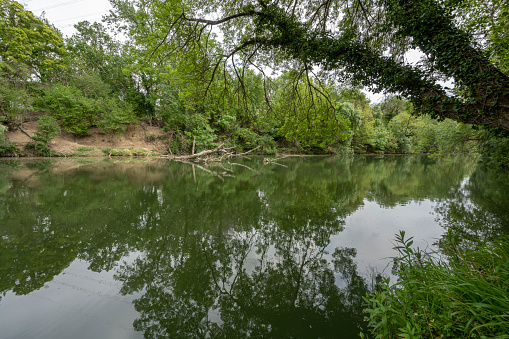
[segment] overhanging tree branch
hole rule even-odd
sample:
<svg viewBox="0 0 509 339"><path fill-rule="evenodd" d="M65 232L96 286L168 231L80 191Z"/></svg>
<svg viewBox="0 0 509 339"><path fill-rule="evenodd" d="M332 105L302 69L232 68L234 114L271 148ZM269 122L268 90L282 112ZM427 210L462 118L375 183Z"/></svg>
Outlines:
<svg viewBox="0 0 509 339"><path fill-rule="evenodd" d="M317 6L308 21L303 21L298 9L305 7L305 1L295 1L287 3L256 0L239 8L238 12L216 20L183 17L186 22L200 24L193 29L199 30L206 26L217 26L243 19L238 32L244 31L247 26L253 37L247 40L240 39L235 47L220 57L212 72L214 77L220 63L251 46L258 46L260 51L278 54L285 58L299 60L305 64L313 64L330 71L338 70L351 75L351 79L365 86L373 87L378 91L397 93L411 100L417 108L436 117L449 118L458 121L509 130L509 78L493 65L480 49L474 46L468 35L457 28L452 19L435 0L379 0L374 6L385 9L387 18L382 24L393 24L386 33L389 39L397 35L405 38L428 55L432 65L444 75L453 77L462 94L450 95L431 77L433 73L405 64L370 47L369 39L364 42L361 31L355 32L355 22L347 29L341 29L334 33L328 32L324 26L314 25L313 20L322 20L318 12L331 6L329 0L313 3ZM365 15L369 4L357 0L354 5ZM376 18L362 15L358 18L371 26Z"/></svg>

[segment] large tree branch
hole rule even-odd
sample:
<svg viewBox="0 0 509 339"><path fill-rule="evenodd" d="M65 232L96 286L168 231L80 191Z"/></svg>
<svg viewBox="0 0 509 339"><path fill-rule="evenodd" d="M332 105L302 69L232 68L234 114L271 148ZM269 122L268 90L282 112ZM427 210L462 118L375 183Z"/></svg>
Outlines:
<svg viewBox="0 0 509 339"><path fill-rule="evenodd" d="M414 45L424 51L433 62L434 66L445 75L453 77L464 93L463 97L449 95L434 79L429 78L426 72L383 55L371 48L357 36L333 35L322 29L310 30L310 22L300 22L291 11L278 7L278 3L261 1L257 10L246 7L239 13L216 20L211 20L196 18L184 18L183 20L207 26L220 25L241 18L250 18L254 34L253 38L242 41L228 53L221 56L213 71L214 76L220 63L252 45L259 46L261 50L285 53L287 57L302 61L305 64L316 64L327 70L339 70L363 85L382 91L397 93L412 100L422 111L431 115L450 118L462 122L482 125L509 130L509 78L496 68L482 52L474 47L466 34L455 28L452 20L434 0L381 0L387 9L388 17L402 35L412 39ZM326 7L328 2L324 1L321 7Z"/></svg>
<svg viewBox="0 0 509 339"><path fill-rule="evenodd" d="M444 89L426 76L423 71L381 55L361 42L358 42L347 36L333 36L322 30L310 32L307 26L291 18L264 12L266 31L279 32L276 34L272 33L273 38L258 41L268 47L280 49L291 57L307 63L318 64L329 70L341 69L366 86L374 86L380 90L401 94L410 99L423 111L432 115L450 118L461 122L487 126L509 130L509 79L486 59L482 54L469 45L465 40L441 47L445 50L434 53L452 54L459 46L466 52L460 55L465 64L472 65L465 70L460 66L454 75L472 88L474 96L466 99L448 96ZM454 67L444 62L444 67L449 68ZM430 38L429 44L437 43ZM482 77L476 76L482 71ZM460 65L460 60L454 60ZM492 79L484 82L483 79Z"/></svg>
<svg viewBox="0 0 509 339"><path fill-rule="evenodd" d="M219 25L232 20L243 17L251 17L260 13L253 10L251 10L244 12L235 14L235 15L228 16L218 20L210 20L198 18L190 18L184 17L184 19L191 22L195 22L204 24L209 25Z"/></svg>

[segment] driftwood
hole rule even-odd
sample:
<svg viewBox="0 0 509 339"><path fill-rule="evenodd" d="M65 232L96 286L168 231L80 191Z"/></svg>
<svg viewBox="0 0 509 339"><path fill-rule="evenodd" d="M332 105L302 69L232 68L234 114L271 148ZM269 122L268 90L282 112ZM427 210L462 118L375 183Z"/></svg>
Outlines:
<svg viewBox="0 0 509 339"><path fill-rule="evenodd" d="M222 144L214 149L210 150L205 150L201 152L198 153L185 156L183 156L175 157L174 160L187 160L202 157L216 152L220 150L224 145L224 143L222 143Z"/></svg>
<svg viewBox="0 0 509 339"><path fill-rule="evenodd" d="M235 163L231 163L229 162L230 165L233 165L243 167L248 169L258 174L262 174L260 172L253 169L248 166L241 164Z"/></svg>
<svg viewBox="0 0 509 339"><path fill-rule="evenodd" d="M249 151L239 154L232 154L232 156L243 156L255 151L256 150L262 147L262 145L259 145L259 146Z"/></svg>
<svg viewBox="0 0 509 339"><path fill-rule="evenodd" d="M172 159L178 161L186 161L190 160L195 159L194 161L201 161L206 163L215 162L221 162L226 159L230 159L234 157L241 157L253 152L261 148L261 145L257 147L246 152L236 154L234 151L235 147L231 147L225 148L223 143L217 147L213 149L209 150L205 150L201 152L194 154L195 147L195 143L193 142L192 154L188 155L180 156L172 156L171 154L168 156L162 156L160 157ZM221 152L223 154L213 157L209 156L215 153L220 153Z"/></svg>
<svg viewBox="0 0 509 339"><path fill-rule="evenodd" d="M234 152L235 147L231 147L225 148L223 143L216 148L209 150L205 150L201 152L194 154L182 156L161 156L161 157L191 165L192 167L193 179L197 183L196 168L200 169L219 178L220 180L224 181L226 177L236 177L232 174L233 170L225 167L224 165L237 166L246 168L258 174L262 174L260 172L253 169L246 165L233 162L230 162L230 159L236 157L244 157L249 160L249 158L244 156L259 149L263 146L259 146L249 151L238 154ZM266 165L276 165L284 167L288 166L275 162L285 158L288 156L279 156L281 157L269 158L265 157L263 163ZM209 168L209 164L213 163L223 169L218 171ZM203 165L198 165L199 161L203 163ZM194 152L194 146L193 148L193 154Z"/></svg>
<svg viewBox="0 0 509 339"><path fill-rule="evenodd" d="M204 171L214 175L218 177L220 180L224 181L224 179L221 174L206 168L195 163L190 162L183 160L177 160L180 162L188 164L192 166L193 168L193 174L195 182L196 182L196 174L194 170L195 168L196 167Z"/></svg>
<svg viewBox="0 0 509 339"><path fill-rule="evenodd" d="M277 165L284 167L288 167L288 166L281 164L280 164L275 161L283 159L288 157L289 156L284 156L282 157L281 157L273 159L268 158L264 158L264 165L272 164Z"/></svg>

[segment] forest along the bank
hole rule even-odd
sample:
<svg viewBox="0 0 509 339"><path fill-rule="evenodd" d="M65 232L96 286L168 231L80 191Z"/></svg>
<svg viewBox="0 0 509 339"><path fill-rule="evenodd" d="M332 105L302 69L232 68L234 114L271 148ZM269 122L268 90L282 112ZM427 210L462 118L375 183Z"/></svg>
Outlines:
<svg viewBox="0 0 509 339"><path fill-rule="evenodd" d="M333 9L328 1L314 9L315 15L304 11L305 1L295 1L299 14L284 18L297 39L303 33L299 23L308 22L308 39L318 39L319 22L327 22L335 11L345 12L344 26L337 26L344 36L355 28L375 52L388 46L395 46L393 59L397 61L410 46L424 51L421 67L408 67L407 81L430 83L442 77L456 78L450 99L436 97L442 108L433 107L409 85L405 88L395 79L388 78L379 70L366 69L364 74L347 75L354 60L331 60L330 51L323 51L322 63L306 51L301 54L262 45L253 48L254 42L235 34L241 24L233 16L226 18L230 26L219 26L216 22L196 19L207 10L221 12L221 5L194 1L195 15L187 13L191 5L183 2L172 8L170 4L135 1L112 1L113 11L100 22L81 22L76 25L76 34L64 38L52 23L29 12L18 1L1 1L0 98L0 154L6 156L29 155L44 156L102 154L109 155L190 154L194 143L196 152L214 148L225 141L225 147L235 147L239 153L259 147L257 153L270 154L281 152L316 154L341 154L482 153L491 165L507 167L509 145L503 121L502 103L480 95L487 94L477 87L475 79L466 79L461 71L451 66L454 61L418 41L407 41L416 33L393 17L391 22L379 22L380 34L388 34L386 43L379 41L365 28L355 26L351 21L360 20L358 12L352 13L342 7ZM416 8L447 20L454 15L459 46L470 41L470 47L490 56L486 59L469 61L465 56L463 63L466 69L477 62L495 67L504 86L508 69L506 24L507 6L497 1L487 2L494 12L489 18L477 11L475 0L460 5L447 2L437 9L435 1L426 1L427 8ZM260 38L269 32L283 34L273 18L282 4L259 8L255 1L253 10L232 5L232 10L243 14L243 24L260 30ZM492 111L482 113L501 123L470 119L469 106L462 112L462 104L487 99ZM387 93L382 102L372 104L361 89L363 85ZM213 27L231 35L237 50L212 34L203 33ZM395 11L386 0L368 4L373 13ZM137 125L153 128L136 136L138 143L128 143L124 140ZM387 59L377 61L373 55L373 63L384 61L388 73L400 70ZM405 38L382 31L387 24L397 28ZM448 104L454 104L462 117L446 113ZM263 14L271 24L258 23L257 18ZM14 142L13 133L24 136L24 142ZM59 147L65 140L74 142L74 147ZM99 133L93 142L79 142ZM445 33L436 44L449 40ZM482 40L475 34L484 27ZM433 84L433 91L442 95L441 90ZM431 28L418 34L434 34ZM174 22L171 30L163 21ZM332 12L320 18L326 8ZM347 45L345 55L354 46ZM476 128L463 122L474 122ZM118 142L105 143L104 138Z"/></svg>

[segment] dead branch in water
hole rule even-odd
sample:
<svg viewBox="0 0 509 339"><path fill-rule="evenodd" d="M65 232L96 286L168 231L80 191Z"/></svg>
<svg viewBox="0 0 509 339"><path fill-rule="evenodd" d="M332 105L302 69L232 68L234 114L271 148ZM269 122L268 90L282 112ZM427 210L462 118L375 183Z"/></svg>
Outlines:
<svg viewBox="0 0 509 339"><path fill-rule="evenodd" d="M236 154L234 151L235 147L231 147L225 148L223 143L217 147L213 149L209 150L205 150L201 152L194 154L194 141L193 143L192 154L188 155L180 156L163 156L161 157L172 159L178 161L184 161L195 159L194 161L202 161L206 163L215 162L221 162L226 159L230 159L234 157L239 157L244 156L257 150L261 148L261 145L257 147L246 152ZM220 153L221 151L221 155L209 157L215 153Z"/></svg>
<svg viewBox="0 0 509 339"><path fill-rule="evenodd" d="M205 150L201 152L198 153L185 156L175 157L174 160L185 160L197 158L217 152L224 146L224 143L222 143L222 144L215 148L216 149L209 150Z"/></svg>
<svg viewBox="0 0 509 339"><path fill-rule="evenodd" d="M260 145L255 148L249 151L239 154L232 154L232 156L243 156L255 151L256 150L262 147L262 145Z"/></svg>
<svg viewBox="0 0 509 339"><path fill-rule="evenodd" d="M283 159L289 157L287 156L283 156L274 159L268 158L264 158L264 165L272 164L284 167L288 167L288 166L281 164L280 164L275 161Z"/></svg>
<svg viewBox="0 0 509 339"><path fill-rule="evenodd" d="M233 165L243 167L248 169L258 174L262 174L260 172L253 169L248 166L241 164L235 163L231 163L229 162L230 165Z"/></svg>
<svg viewBox="0 0 509 339"><path fill-rule="evenodd" d="M194 182L197 182L195 169L196 167L219 178L220 180L224 181L226 177L236 177L230 173L234 170L226 168L223 164L227 164L231 166L238 166L246 168L258 174L262 174L260 172L255 170L248 166L230 161L233 157L242 157L249 159L246 155L255 151L261 148L261 145L246 152L235 154L235 147L231 147L225 148L223 143L216 148L209 150L205 150L196 154L174 157L176 156L160 156L162 157L188 164L192 166ZM267 165L270 164L284 167L288 166L275 162L285 158L288 156L280 156L275 158L264 158L263 164ZM225 171L216 171L209 168L209 164L213 164L214 163L221 167ZM198 165L201 161L204 165Z"/></svg>
<svg viewBox="0 0 509 339"><path fill-rule="evenodd" d="M198 164L183 160L177 160L180 162L188 164L193 166L193 170L194 172L194 168L196 167L204 171L214 175L218 177L220 180L224 181L224 179L220 174L216 172L206 168ZM194 175L195 182L196 182L196 178ZM194 174L195 176L195 174L193 171Z"/></svg>

